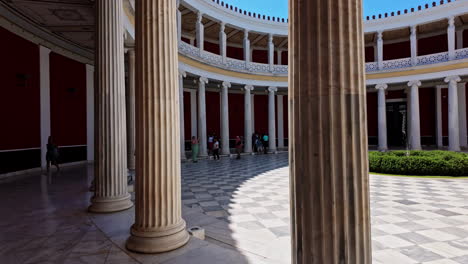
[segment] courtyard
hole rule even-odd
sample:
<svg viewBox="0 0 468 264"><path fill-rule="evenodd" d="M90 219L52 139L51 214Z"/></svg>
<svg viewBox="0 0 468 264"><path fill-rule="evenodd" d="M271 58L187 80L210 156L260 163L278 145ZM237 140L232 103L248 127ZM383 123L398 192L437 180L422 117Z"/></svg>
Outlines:
<svg viewBox="0 0 468 264"><path fill-rule="evenodd" d="M0 222L0 259L2 263L290 263L290 232L288 162L287 152L276 155L243 156L241 160L223 158L219 161L202 160L197 163L182 163L182 211L188 227L199 226L205 230L205 241L192 238L188 245L178 250L163 254L148 255L132 253L125 249L125 241L129 235L129 229L134 220L134 209L111 214L91 214L86 211L91 195L88 188L93 176L93 166L64 167L58 175L55 171L49 175L30 175L13 181L0 183L0 206L3 213ZM434 179L370 175L370 183L373 263L468 264L468 188L466 179Z"/></svg>

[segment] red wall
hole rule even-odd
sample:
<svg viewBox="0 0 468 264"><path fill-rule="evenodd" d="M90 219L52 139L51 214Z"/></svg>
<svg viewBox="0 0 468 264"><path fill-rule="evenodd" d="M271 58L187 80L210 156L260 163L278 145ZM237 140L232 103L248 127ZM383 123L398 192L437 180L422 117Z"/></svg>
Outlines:
<svg viewBox="0 0 468 264"><path fill-rule="evenodd" d="M367 93L367 120L368 132L368 136L378 136L378 98L377 93Z"/></svg>
<svg viewBox="0 0 468 264"><path fill-rule="evenodd" d="M73 145L86 145L86 66L83 64L54 53L50 53L50 89L51 111L51 133L56 144L60 146Z"/></svg>
<svg viewBox="0 0 468 264"><path fill-rule="evenodd" d="M365 47L365 62L374 62L375 59L374 48L373 46L367 46L369 47Z"/></svg>
<svg viewBox="0 0 468 264"><path fill-rule="evenodd" d="M411 57L411 50L410 41L404 41L406 42L401 42L389 44L385 44L383 48L383 59L385 60L389 60L405 58Z"/></svg>
<svg viewBox="0 0 468 264"><path fill-rule="evenodd" d="M184 132L185 140L190 140L192 136L191 133L191 93L189 92L184 92L183 99L184 97L183 105L184 103Z"/></svg>
<svg viewBox="0 0 468 264"><path fill-rule="evenodd" d="M0 150L27 148L40 148L40 113L39 46L21 38L0 27L0 69L0 78L1 82L0 95Z"/></svg>
<svg viewBox="0 0 468 264"><path fill-rule="evenodd" d="M181 37L181 40L186 43L189 44L190 44L190 40L187 38Z"/></svg>
<svg viewBox="0 0 468 264"><path fill-rule="evenodd" d="M281 57L282 55L282 65L288 65L288 51L283 51Z"/></svg>
<svg viewBox="0 0 468 264"><path fill-rule="evenodd" d="M253 62L262 63L268 63L268 51L266 50L253 50L252 55L252 60Z"/></svg>
<svg viewBox="0 0 468 264"><path fill-rule="evenodd" d="M219 138L220 136L220 96L219 92L206 92L206 112L207 122L206 127L207 125L207 135L214 134Z"/></svg>
<svg viewBox="0 0 468 264"><path fill-rule="evenodd" d="M386 94L386 99L394 99L407 98L407 96L404 90L398 90L394 91L388 91ZM376 107L375 109L377 109Z"/></svg>
<svg viewBox="0 0 468 264"><path fill-rule="evenodd" d="M237 135L238 136L242 136L246 137L252 135L244 135L244 98L244 94L238 94L228 93L229 109L229 135L231 139L235 139Z"/></svg>
<svg viewBox="0 0 468 264"><path fill-rule="evenodd" d="M419 39L418 42L418 56L426 55L431 54L448 51L447 33L442 35L439 35L431 37Z"/></svg>
<svg viewBox="0 0 468 264"><path fill-rule="evenodd" d="M218 44L205 41L204 44L204 50L218 55L220 54L220 49Z"/></svg>
<svg viewBox="0 0 468 264"><path fill-rule="evenodd" d="M436 112L435 101L436 103L435 94L435 89L425 88L421 88L423 89L419 89L419 98L420 104L419 102L420 114L421 118L420 119L420 130L421 136L431 136L436 137Z"/></svg>
<svg viewBox="0 0 468 264"><path fill-rule="evenodd" d="M443 137L448 136L448 90L447 88L443 88L442 90L441 88L441 99L442 105L441 103L442 109L442 135L445 136Z"/></svg>
<svg viewBox="0 0 468 264"><path fill-rule="evenodd" d="M468 30L464 30L463 33L463 48L468 47Z"/></svg>
<svg viewBox="0 0 468 264"><path fill-rule="evenodd" d="M227 46L227 50L226 53L227 57L233 58L236 59L243 60L243 48L240 48Z"/></svg>
<svg viewBox="0 0 468 264"><path fill-rule="evenodd" d="M256 132L260 134L267 134L268 132L268 95L261 95L255 94L254 97L254 107L255 125L254 132Z"/></svg>

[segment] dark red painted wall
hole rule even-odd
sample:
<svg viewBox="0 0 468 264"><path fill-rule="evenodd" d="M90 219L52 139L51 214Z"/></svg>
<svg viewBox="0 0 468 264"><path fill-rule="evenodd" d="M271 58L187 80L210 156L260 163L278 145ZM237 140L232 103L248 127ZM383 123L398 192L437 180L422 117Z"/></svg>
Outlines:
<svg viewBox="0 0 468 264"><path fill-rule="evenodd" d="M377 93L367 93L367 120L368 132L368 136L378 136L378 98Z"/></svg>
<svg viewBox="0 0 468 264"><path fill-rule="evenodd" d="M190 40L187 38L181 37L181 40L186 43L190 44Z"/></svg>
<svg viewBox="0 0 468 264"><path fill-rule="evenodd" d="M441 88L441 93L442 119L442 135L445 136L443 137L448 136L448 89L446 88L442 89Z"/></svg>
<svg viewBox="0 0 468 264"><path fill-rule="evenodd" d="M405 58L411 57L411 50L410 41L404 41L406 42L401 42L389 44L385 44L383 48L383 59L385 60L389 60Z"/></svg>
<svg viewBox="0 0 468 264"><path fill-rule="evenodd" d="M374 47L372 46L367 46L369 47L365 47L365 62L374 62L375 56L374 51Z"/></svg>
<svg viewBox="0 0 468 264"><path fill-rule="evenodd" d="M228 93L229 109L229 133L230 139L234 139L238 136L245 136L244 133L244 94L238 94Z"/></svg>
<svg viewBox="0 0 468 264"><path fill-rule="evenodd" d="M252 55L252 60L253 62L262 63L268 63L268 51L266 50L253 50Z"/></svg>
<svg viewBox="0 0 468 264"><path fill-rule="evenodd" d="M463 33L463 48L468 47L468 30L464 30Z"/></svg>
<svg viewBox="0 0 468 264"><path fill-rule="evenodd" d="M213 133L218 137L220 137L220 97L219 92L206 92L206 107L207 125L206 123L207 129L207 133L209 134L213 134Z"/></svg>
<svg viewBox="0 0 468 264"><path fill-rule="evenodd" d="M227 50L226 52L228 57L236 59L243 60L243 48L233 47L227 46Z"/></svg>
<svg viewBox="0 0 468 264"><path fill-rule="evenodd" d="M435 101L436 103L435 96L435 89L431 88L423 88L419 90L419 98L420 104L419 102L420 114L421 118L420 119L420 130L421 136L429 136L436 137L436 112Z"/></svg>
<svg viewBox="0 0 468 264"><path fill-rule="evenodd" d="M431 54L448 51L447 33L442 35L439 35L426 38L419 39L418 42L418 56L426 55Z"/></svg>
<svg viewBox="0 0 468 264"><path fill-rule="evenodd" d="M51 111L51 133L56 144L60 146L73 145L86 145L86 66L83 64L54 53L50 53L50 89Z"/></svg>
<svg viewBox="0 0 468 264"><path fill-rule="evenodd" d="M219 55L220 53L219 45L217 43L213 43L205 41L204 44L204 50L215 54Z"/></svg>
<svg viewBox="0 0 468 264"><path fill-rule="evenodd" d="M288 51L283 51L282 54L282 65L288 65Z"/></svg>
<svg viewBox="0 0 468 264"><path fill-rule="evenodd" d="M184 92L184 103L183 101L184 107L184 134L185 140L190 140L192 135L191 134L191 93L189 92Z"/></svg>
<svg viewBox="0 0 468 264"><path fill-rule="evenodd" d="M407 96L404 90L398 90L394 91L388 91L386 94L386 99L394 99L407 98ZM377 109L376 107L375 109Z"/></svg>
<svg viewBox="0 0 468 264"><path fill-rule="evenodd" d="M0 78L1 82L0 93L0 150L28 148L36 148L40 147L40 104L39 47L35 44L23 39L8 31L0 27L0 69Z"/></svg>
<svg viewBox="0 0 468 264"><path fill-rule="evenodd" d="M255 94L254 97L254 108L255 122L255 126L254 130L258 133L261 134L268 133L268 96L266 95L261 95Z"/></svg>

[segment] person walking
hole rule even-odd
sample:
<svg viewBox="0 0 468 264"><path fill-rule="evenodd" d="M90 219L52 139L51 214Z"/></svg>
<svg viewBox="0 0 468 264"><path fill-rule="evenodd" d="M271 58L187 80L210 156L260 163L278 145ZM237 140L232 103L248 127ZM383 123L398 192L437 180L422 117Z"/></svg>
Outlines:
<svg viewBox="0 0 468 264"><path fill-rule="evenodd" d="M268 152L269 136L266 134L264 134L263 137L263 142L264 154L267 154Z"/></svg>
<svg viewBox="0 0 468 264"><path fill-rule="evenodd" d="M193 136L192 137L191 143L192 153L192 160L195 164L198 160L196 159L198 158L199 146L199 141L197 137Z"/></svg>
<svg viewBox="0 0 468 264"><path fill-rule="evenodd" d="M214 141L214 134L210 133L208 136L208 155L212 154L213 147Z"/></svg>
<svg viewBox="0 0 468 264"><path fill-rule="evenodd" d="M235 143L237 156L236 159L240 159L241 157L241 153L243 145L242 142L241 138L238 136L236 137L236 141Z"/></svg>
<svg viewBox="0 0 468 264"><path fill-rule="evenodd" d="M59 158L59 153L58 146L53 143L53 140L51 136L49 136L48 139L46 156L47 168L47 172L49 172L51 164L57 167L57 171L60 171L58 160Z"/></svg>
<svg viewBox="0 0 468 264"><path fill-rule="evenodd" d="M218 160L220 159L219 152L219 143L218 139L214 139L213 148L213 156L214 160Z"/></svg>

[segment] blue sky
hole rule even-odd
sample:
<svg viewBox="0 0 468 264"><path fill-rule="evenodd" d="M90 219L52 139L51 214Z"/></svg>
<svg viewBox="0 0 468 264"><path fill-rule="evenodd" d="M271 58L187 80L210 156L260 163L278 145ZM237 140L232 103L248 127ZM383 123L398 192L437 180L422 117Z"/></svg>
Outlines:
<svg viewBox="0 0 468 264"><path fill-rule="evenodd" d="M222 0L225 2L246 10L258 13L267 15L283 17L287 17L288 13L288 0ZM411 7L415 7L415 8L419 5L423 5L427 3L431 3L434 1L440 2L437 0L363 0L364 4L364 15L367 16L378 15L376 14L395 11L406 9L410 9Z"/></svg>

